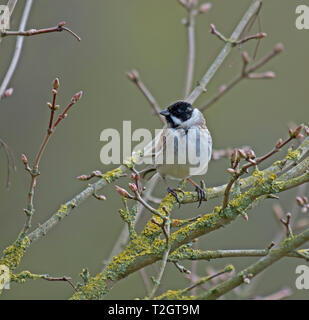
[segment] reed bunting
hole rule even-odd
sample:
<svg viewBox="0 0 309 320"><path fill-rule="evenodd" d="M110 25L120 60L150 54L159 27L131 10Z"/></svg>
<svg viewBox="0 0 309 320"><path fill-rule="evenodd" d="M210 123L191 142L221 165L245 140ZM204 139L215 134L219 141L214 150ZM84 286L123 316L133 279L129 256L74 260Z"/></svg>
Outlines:
<svg viewBox="0 0 309 320"><path fill-rule="evenodd" d="M151 179L157 172L160 175L167 186L167 190L174 196L180 206L180 202L175 189L169 188L166 179L168 177L178 180L186 180L193 184L198 194L199 206L206 197L205 191L190 178L190 176L197 175L204 175L207 171L208 167L208 163L211 158L212 148L212 138L206 126L206 122L204 117L200 111L189 103L183 101L179 101L174 103L164 110L159 113L166 118L166 125L152 144L151 151L146 150L144 156L152 157L152 165L141 172L141 177L147 180Z"/></svg>

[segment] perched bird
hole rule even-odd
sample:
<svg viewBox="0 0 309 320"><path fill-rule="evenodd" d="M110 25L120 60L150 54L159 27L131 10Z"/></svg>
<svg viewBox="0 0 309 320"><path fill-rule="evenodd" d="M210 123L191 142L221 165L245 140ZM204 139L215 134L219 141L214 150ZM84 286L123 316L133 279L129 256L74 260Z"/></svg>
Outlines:
<svg viewBox="0 0 309 320"><path fill-rule="evenodd" d="M189 103L183 101L179 101L174 103L164 110L159 113L166 118L166 125L163 129L161 134L155 140L152 147L152 152L145 153L145 156L151 156L153 161L151 166L141 172L141 177L148 180L156 173L160 174L167 186L167 190L173 195L180 204L177 194L174 189L169 188L167 184L166 177L179 180L187 180L194 185L199 197L199 207L201 202L206 196L205 191L193 181L190 178L190 176L197 175L202 175L206 173L208 168L208 163L211 158L212 148L212 138L206 126L206 122L204 117L200 111Z"/></svg>

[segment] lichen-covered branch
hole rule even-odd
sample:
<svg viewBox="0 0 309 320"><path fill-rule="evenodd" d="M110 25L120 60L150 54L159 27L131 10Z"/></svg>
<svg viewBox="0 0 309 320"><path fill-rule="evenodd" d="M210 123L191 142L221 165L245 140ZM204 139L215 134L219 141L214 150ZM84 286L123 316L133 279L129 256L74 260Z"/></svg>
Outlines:
<svg viewBox="0 0 309 320"><path fill-rule="evenodd" d="M229 279L209 290L197 297L197 299L208 299L206 300L216 299L228 292L232 290L236 287L242 284L247 277L252 278L258 274L277 261L286 256L302 245L309 241L309 228L307 230L298 235L294 237L290 237L286 239L282 242L278 248L272 249L268 255L262 258L255 263L240 272L235 276Z"/></svg>
<svg viewBox="0 0 309 320"><path fill-rule="evenodd" d="M204 251L200 250L196 250L189 248L182 248L182 247L176 250L170 255L169 260L171 262L177 262L183 260L204 260L209 261L215 259L227 258L238 257L263 257L268 255L270 251L268 248L264 249L249 249L227 250L208 250ZM301 249L296 252L292 252L287 255L289 257L305 259L309 259L309 249Z"/></svg>
<svg viewBox="0 0 309 320"><path fill-rule="evenodd" d="M170 234L169 241L171 248L171 252L188 243L194 239L218 229L219 228L230 223L253 206L251 204L261 197L282 192L290 188L309 181L309 172L302 173L298 175L299 171L294 170L294 176L287 180L279 180L275 174L268 176L262 171L254 170L255 181L248 190L239 194L229 201L228 206L224 209L216 206L212 212L203 216L196 221ZM141 268L162 259L166 246L166 241L159 238L161 231L159 227L150 221L146 226L141 235L129 243L125 250L112 260L112 262L105 268L103 272L90 279L88 284L79 288L78 292L74 293L73 299L101 299L107 293L114 283ZM167 195L162 201L157 211L164 215L166 210L170 213L176 205L176 201L173 196ZM187 192L178 194L183 204L190 203L198 201L196 193ZM153 219L161 220L158 216L154 214ZM306 157L305 162L309 161ZM297 167L303 163L301 162Z"/></svg>

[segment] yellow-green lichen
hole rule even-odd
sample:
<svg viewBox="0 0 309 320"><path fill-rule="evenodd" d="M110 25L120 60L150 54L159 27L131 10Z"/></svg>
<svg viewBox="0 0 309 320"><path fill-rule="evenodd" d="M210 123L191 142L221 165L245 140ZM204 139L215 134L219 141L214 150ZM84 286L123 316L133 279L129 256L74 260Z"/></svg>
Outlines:
<svg viewBox="0 0 309 320"><path fill-rule="evenodd" d="M56 216L60 219L61 219L65 216L67 215L69 209L68 205L64 204L62 204L60 208L58 210L56 214Z"/></svg>
<svg viewBox="0 0 309 320"><path fill-rule="evenodd" d="M153 299L156 300L190 300L194 299L194 296L190 296L184 295L182 293L183 290L169 290L167 291L161 295Z"/></svg>
<svg viewBox="0 0 309 320"><path fill-rule="evenodd" d="M33 274L29 271L22 271L21 273L15 274L11 273L10 276L10 280L13 282L19 283L23 283L27 280L33 280L40 279L44 278L44 275Z"/></svg>
<svg viewBox="0 0 309 320"><path fill-rule="evenodd" d="M6 265L10 270L14 270L19 264L27 248L30 244L30 240L27 236L21 235L20 235L16 241L10 246L6 248L3 252L3 256L0 260L0 265Z"/></svg>
<svg viewBox="0 0 309 320"><path fill-rule="evenodd" d="M120 167L118 168L117 168L113 170L109 171L103 175L103 178L107 181L105 182L110 183L112 182L119 178L123 173L123 171Z"/></svg>
<svg viewBox="0 0 309 320"><path fill-rule="evenodd" d="M287 153L286 159L291 160L298 160L300 158L301 154L301 150L297 149L298 150L294 150L291 148L288 149L288 155Z"/></svg>

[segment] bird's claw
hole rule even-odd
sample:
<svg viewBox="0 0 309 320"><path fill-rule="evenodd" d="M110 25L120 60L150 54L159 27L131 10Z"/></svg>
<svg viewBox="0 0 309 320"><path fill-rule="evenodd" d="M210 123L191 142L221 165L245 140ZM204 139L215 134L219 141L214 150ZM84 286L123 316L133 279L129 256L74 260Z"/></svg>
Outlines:
<svg viewBox="0 0 309 320"><path fill-rule="evenodd" d="M202 201L206 201L207 200L206 197L206 192L202 187L196 186L195 191L197 192L198 198L198 203L199 201L198 208L199 208L202 202Z"/></svg>
<svg viewBox="0 0 309 320"><path fill-rule="evenodd" d="M180 189L172 189L168 187L167 190L171 195L173 195L179 205L179 209L181 205L181 203L176 191L178 191L184 194L184 192Z"/></svg>

